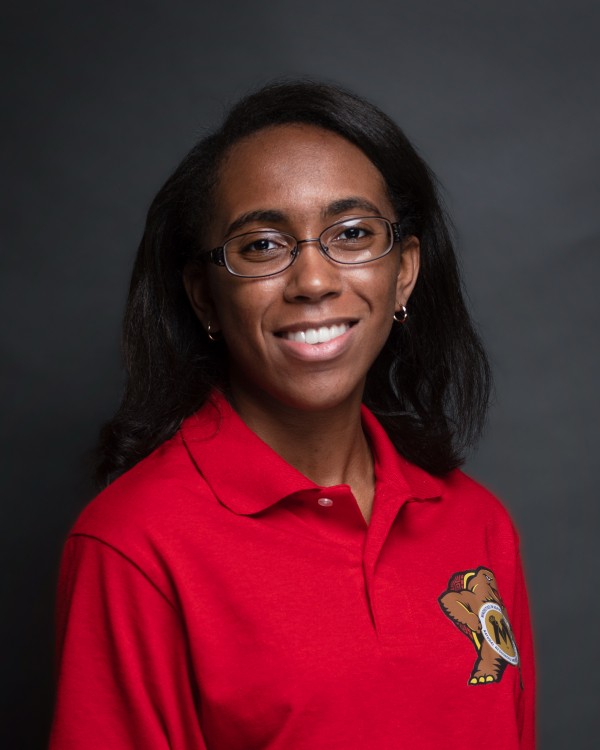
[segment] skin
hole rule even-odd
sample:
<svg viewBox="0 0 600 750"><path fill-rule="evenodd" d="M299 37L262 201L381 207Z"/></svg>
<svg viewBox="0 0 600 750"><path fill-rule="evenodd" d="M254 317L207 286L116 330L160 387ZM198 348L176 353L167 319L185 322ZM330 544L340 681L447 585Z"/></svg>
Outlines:
<svg viewBox="0 0 600 750"><path fill-rule="evenodd" d="M276 276L260 279L238 278L210 263L202 273L186 273L185 284L191 303L204 328L221 332L229 352L231 397L235 409L252 430L293 466L320 485L349 484L366 521L370 519L374 487L372 456L361 426L360 408L367 372L387 339L395 311L407 303L417 278L419 262L419 241L409 236L385 257L364 265L349 267L332 262L321 254L318 243L304 244L294 265ZM267 128L240 141L231 148L223 164L216 192L216 209L207 240L209 248L218 246L233 235L258 229L277 229L301 239L314 238L334 222L355 216L378 215L396 221L382 175L360 149L338 135L313 126L297 124ZM283 334L287 331L344 323L352 326L344 335L327 345L291 344ZM252 217L240 226L242 218L257 211L269 212L269 217Z"/></svg>

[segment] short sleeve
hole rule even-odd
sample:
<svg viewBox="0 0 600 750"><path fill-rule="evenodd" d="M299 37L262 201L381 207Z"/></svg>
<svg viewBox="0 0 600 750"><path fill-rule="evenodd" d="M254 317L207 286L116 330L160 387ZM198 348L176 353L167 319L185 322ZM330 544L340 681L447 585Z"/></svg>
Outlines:
<svg viewBox="0 0 600 750"><path fill-rule="evenodd" d="M520 734L520 750L535 750L535 661L528 599L520 553L517 551L515 589L511 623L519 651L519 658L521 677L517 698L517 718Z"/></svg>
<svg viewBox="0 0 600 750"><path fill-rule="evenodd" d="M64 550L59 582L57 616L58 665L57 698L49 750L130 750L137 748L148 750L177 750L206 748L198 721L197 692L189 665L188 647L180 615L173 604L145 575L134 563L112 547L97 539L81 535L69 537Z"/></svg>

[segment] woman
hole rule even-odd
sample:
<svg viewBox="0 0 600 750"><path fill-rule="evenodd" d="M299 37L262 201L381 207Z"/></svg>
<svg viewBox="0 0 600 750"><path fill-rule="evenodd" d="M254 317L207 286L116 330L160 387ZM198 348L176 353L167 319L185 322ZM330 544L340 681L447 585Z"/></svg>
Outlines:
<svg viewBox="0 0 600 750"><path fill-rule="evenodd" d="M152 203L134 271L125 324L127 387L120 410L103 433L101 478L113 481L83 513L66 543L59 592L60 669L52 748L262 748L533 747L533 667L527 603L515 530L499 502L459 470L463 449L478 436L490 393L487 361L465 309L453 250L431 173L395 124L375 107L341 89L303 82L270 86L239 102L220 129L192 149Z"/></svg>

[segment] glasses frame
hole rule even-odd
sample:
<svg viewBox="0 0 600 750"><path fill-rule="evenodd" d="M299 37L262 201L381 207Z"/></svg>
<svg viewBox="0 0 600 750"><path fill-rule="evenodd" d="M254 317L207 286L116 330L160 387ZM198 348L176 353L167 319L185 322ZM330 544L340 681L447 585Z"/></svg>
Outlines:
<svg viewBox="0 0 600 750"><path fill-rule="evenodd" d="M285 232L277 232L277 233L294 241L294 245L290 252L290 261L286 266L278 271L256 275L241 274L234 271L228 265L226 258L226 247L229 242L244 236L267 230L256 230L235 235L218 247L203 252L202 256L207 257L210 262L218 266L223 267L231 274L239 278L263 278L273 276L282 273L292 266L300 254L300 245L311 243L318 243L320 251L328 260L340 265L361 265L378 260L391 252L395 243L403 241L400 222L391 222L386 217L376 216L363 216L351 217L334 223L323 230L318 237L299 240L292 235ZM331 256L327 247L322 242L323 235L335 227L351 221L358 221L362 219L377 219L385 222L388 226L392 240L387 251L381 255L365 261L340 261Z"/></svg>

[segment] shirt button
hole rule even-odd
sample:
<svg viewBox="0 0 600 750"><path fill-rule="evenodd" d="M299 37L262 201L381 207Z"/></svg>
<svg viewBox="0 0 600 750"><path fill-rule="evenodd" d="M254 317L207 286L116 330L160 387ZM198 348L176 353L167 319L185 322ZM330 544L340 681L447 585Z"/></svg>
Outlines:
<svg viewBox="0 0 600 750"><path fill-rule="evenodd" d="M331 507L333 504L333 500L329 498L324 497L320 497L317 502L320 506L325 507Z"/></svg>

